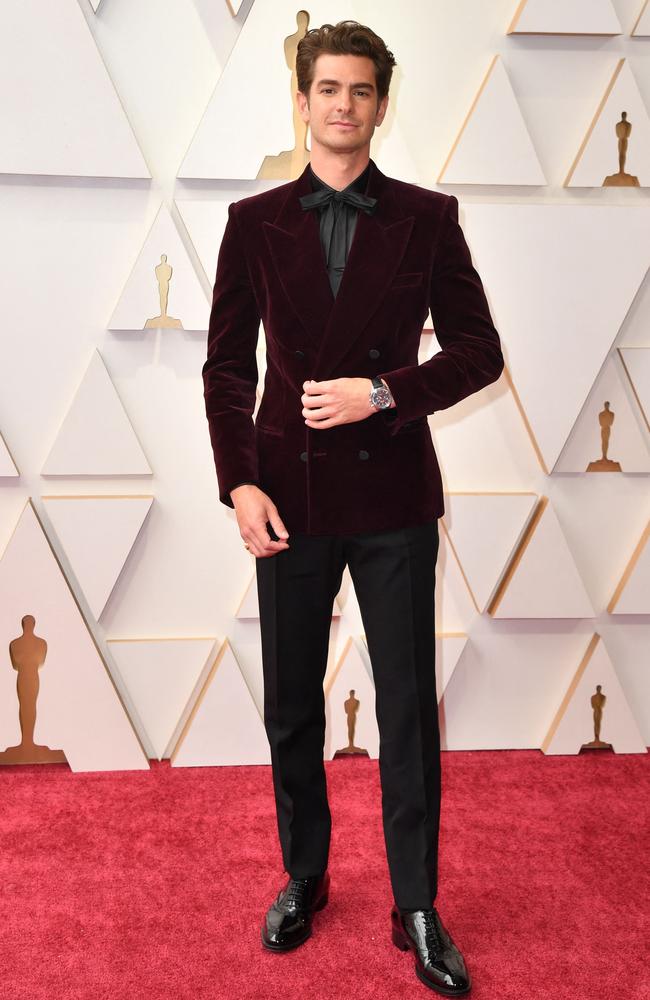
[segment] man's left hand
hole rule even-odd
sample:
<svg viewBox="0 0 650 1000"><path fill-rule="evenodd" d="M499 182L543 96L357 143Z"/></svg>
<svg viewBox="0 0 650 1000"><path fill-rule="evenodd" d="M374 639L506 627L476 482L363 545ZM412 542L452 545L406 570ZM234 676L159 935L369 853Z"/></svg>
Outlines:
<svg viewBox="0 0 650 1000"><path fill-rule="evenodd" d="M338 379L319 381L307 381L303 383L304 393L301 398L303 405L302 414L308 427L321 429L362 420L378 411L370 405L369 394L372 387L372 379L361 377L343 377Z"/></svg>

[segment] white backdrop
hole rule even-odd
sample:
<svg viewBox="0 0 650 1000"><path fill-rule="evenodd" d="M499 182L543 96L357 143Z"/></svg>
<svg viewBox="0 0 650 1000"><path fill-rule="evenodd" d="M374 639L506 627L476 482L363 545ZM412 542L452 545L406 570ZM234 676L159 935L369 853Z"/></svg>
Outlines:
<svg viewBox="0 0 650 1000"><path fill-rule="evenodd" d="M0 465L0 555L30 496L145 749L153 757L186 727L197 698L205 710L216 656L227 639L258 712L262 712L262 687L258 623L236 614L255 569L239 538L234 515L220 505L201 392L207 333L196 329L196 312L206 319L226 204L277 182L231 178L232 149L211 157L211 175L196 180L210 150L209 106L231 116L233 139L257 155L255 113L266 113L266 58L283 67L283 52L250 28L269 0L246 1L235 19L224 0L103 0L96 14L88 0L9 0L0 11L0 81L13 97L0 129L15 139L0 151L2 329L0 333L0 432L21 475ZM650 188L563 187L620 59L625 57L646 111L650 106L650 37L629 37L643 0L612 0L623 33L609 37L505 34L518 5L514 0L370 0L340 4L330 17L352 16L376 29L397 57L386 131L370 151L383 171L434 188L495 55L499 55L501 92L518 110L545 182L513 183L507 147L491 171L502 169L503 183L481 183L480 149L474 151L477 183L439 184L461 201L461 219L486 289L514 388L506 375L482 393L430 419L447 493L529 493L548 499L561 534L552 536L559 565L571 563L593 607L594 617L543 617L534 609L554 581L536 579L534 565L509 583L528 617L497 618L473 603L470 570L455 561L461 541L471 545L472 522L443 525L464 535L453 547L443 535L439 568L438 631L468 636L441 702L445 747L456 748L540 747L595 631L600 634L646 746L650 741L650 604L635 615L609 614L607 607L644 531L650 512L648 430L634 392L613 431L609 457L635 452L623 474L586 474L555 460L565 445L587 461L599 458L598 434L589 436L601 399L580 412L591 385L622 348L650 348ZM97 621L42 496L153 495L153 504ZM79 475L72 462L63 478L42 475L43 467L97 349L153 473L125 475L118 462L103 476ZM198 279L185 285L194 317L184 330L128 330L112 316L157 315L157 289L143 278L143 251L162 204L178 228L177 261L183 250ZM370 670L352 586L346 576L332 630L331 676L350 638ZM187 681L173 682L169 656L156 684L156 648L161 639L205 640L207 652L189 657L189 643L179 643L178 669ZM285 98L278 90L277 145L260 151L271 155L291 145L287 74ZM294 32L296 5L273 2L277 39ZM6 649L20 622L0 637L0 685L8 691L14 683ZM241 62L248 70L224 100L218 86ZM228 761L242 734L233 719L232 731L220 730ZM130 639L150 645L140 659L118 655ZM312 26L328 18L326 2L311 5ZM87 559L103 559L100 525ZM627 427L626 450L615 441L619 425ZM436 349L432 334L426 334L422 355ZM133 678L139 662L152 683ZM499 107L487 106L498 134ZM634 126L640 136L647 124L636 112ZM0 732L0 750L16 738ZM219 747L212 746L205 761L219 759Z"/></svg>

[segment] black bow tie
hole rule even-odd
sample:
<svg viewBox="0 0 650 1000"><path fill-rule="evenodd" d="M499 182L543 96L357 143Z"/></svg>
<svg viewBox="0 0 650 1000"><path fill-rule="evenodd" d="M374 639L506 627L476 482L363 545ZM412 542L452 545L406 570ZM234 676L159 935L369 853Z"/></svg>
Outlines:
<svg viewBox="0 0 650 1000"><path fill-rule="evenodd" d="M307 210L328 205L332 202L337 203L343 202L372 215L378 199L353 190L345 190L339 191L327 188L323 188L299 198L303 210Z"/></svg>

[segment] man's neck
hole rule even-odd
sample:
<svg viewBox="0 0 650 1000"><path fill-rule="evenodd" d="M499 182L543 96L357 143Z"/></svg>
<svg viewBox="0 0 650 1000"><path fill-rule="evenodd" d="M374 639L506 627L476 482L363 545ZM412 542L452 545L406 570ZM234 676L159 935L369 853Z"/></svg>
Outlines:
<svg viewBox="0 0 650 1000"><path fill-rule="evenodd" d="M310 160L311 168L316 175L328 185L336 190L342 190L364 171L369 161L369 148L352 152L348 154L332 153L319 147L311 149Z"/></svg>

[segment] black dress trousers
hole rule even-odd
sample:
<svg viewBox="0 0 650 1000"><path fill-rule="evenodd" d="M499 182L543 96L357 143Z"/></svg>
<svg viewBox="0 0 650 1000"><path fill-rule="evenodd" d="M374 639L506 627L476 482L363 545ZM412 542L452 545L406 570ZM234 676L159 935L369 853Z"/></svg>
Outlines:
<svg viewBox="0 0 650 1000"><path fill-rule="evenodd" d="M350 570L366 633L376 692L376 712L380 737L379 763L382 794L382 819L393 894L398 907L413 909L431 908L436 895L440 797L440 746L435 670L435 568L439 541L437 520L423 525L396 530L341 536L290 535L288 549L256 561L264 676L264 722L270 745L278 828L284 866L290 877L301 878L320 874L327 869L331 826L323 758L325 730L324 689L332 608L346 563Z"/></svg>

